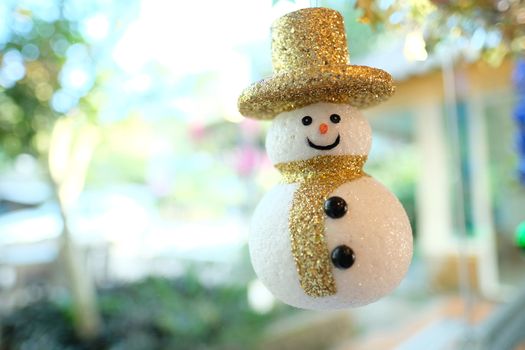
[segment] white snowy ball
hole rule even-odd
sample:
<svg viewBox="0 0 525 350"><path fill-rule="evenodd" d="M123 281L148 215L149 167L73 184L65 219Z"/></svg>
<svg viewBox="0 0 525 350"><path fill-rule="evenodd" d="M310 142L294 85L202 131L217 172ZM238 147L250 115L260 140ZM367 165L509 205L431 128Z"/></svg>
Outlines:
<svg viewBox="0 0 525 350"><path fill-rule="evenodd" d="M297 184L282 184L277 186L268 193L259 204L253 217L249 242L249 248L253 267L258 277L276 298L292 306L308 309L334 309L361 306L375 301L389 293L400 283L407 271L412 257L412 235L409 221L402 206L395 196L377 181L370 177L365 177L342 185L329 196L338 196L345 199L348 205L348 213L340 219L325 219L325 237L329 254L339 246L343 245L351 248L355 254L355 262L349 269L342 269L332 266L332 272L335 280L337 291L335 295L323 297L311 297L305 294L301 286L291 250L290 234L288 217L294 192L297 188Z"/></svg>
<svg viewBox="0 0 525 350"><path fill-rule="evenodd" d="M371 129L369 123L358 109L349 105L326 103L317 103L308 106L287 112L283 112L276 116L271 125L266 138L266 148L269 157L273 164L311 158L318 155L367 155L371 146Z"/></svg>
<svg viewBox="0 0 525 350"><path fill-rule="evenodd" d="M252 264L258 277L278 299L293 306L309 309L331 309L366 305L388 294L400 283L407 271L412 257L412 233L408 218L401 204L392 193L372 177L364 176L339 186L327 198L338 197L346 202L345 214L336 218L326 216L324 235L332 265L332 273L336 287L336 293L328 296L316 297L307 295L301 286L291 247L289 220L294 194L300 185L296 183L280 184L270 191L259 204L253 216L249 245ZM346 105L326 103L317 103L293 111L281 113L274 120L267 137L266 144L269 157L274 164L308 159L321 155L367 155L371 145L371 131L368 122L356 108ZM342 247L350 248L354 256L351 266L341 266L333 257L333 252Z"/></svg>

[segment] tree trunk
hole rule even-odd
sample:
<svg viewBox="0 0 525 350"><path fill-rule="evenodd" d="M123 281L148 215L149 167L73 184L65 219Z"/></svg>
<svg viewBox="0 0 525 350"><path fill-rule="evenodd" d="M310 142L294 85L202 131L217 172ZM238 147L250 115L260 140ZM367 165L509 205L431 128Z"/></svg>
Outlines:
<svg viewBox="0 0 525 350"><path fill-rule="evenodd" d="M83 260L84 256L75 244L70 232L66 215L61 205L61 213L64 225L61 240L61 254L66 270L67 278L72 298L74 324L77 334L81 339L88 340L96 338L99 334L101 323L96 300L96 289L91 275L87 269Z"/></svg>
<svg viewBox="0 0 525 350"><path fill-rule="evenodd" d="M63 223L63 232L61 238L61 253L72 298L74 324L77 335L84 340L96 338L99 333L101 321L98 311L95 285L84 261L83 253L76 246L70 230L70 226L68 222L69 210L75 205L83 189L86 175L92 154L96 145L98 138L96 127L88 124L84 121L73 117L64 117L55 123L51 138L48 161L49 170L57 199L60 207L60 211Z"/></svg>

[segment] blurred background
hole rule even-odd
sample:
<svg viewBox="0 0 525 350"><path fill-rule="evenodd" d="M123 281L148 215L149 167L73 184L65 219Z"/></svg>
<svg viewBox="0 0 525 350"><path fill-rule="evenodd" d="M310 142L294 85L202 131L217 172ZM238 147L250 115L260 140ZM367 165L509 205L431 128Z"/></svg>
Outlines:
<svg viewBox="0 0 525 350"><path fill-rule="evenodd" d="M490 349L516 349L525 336L525 266L525 39L525 2L518 0L304 1L272 0L243 1L81 0L2 0L0 10L0 349ZM415 238L415 256L409 273L395 293L367 307L333 312L307 312L282 305L257 281L248 259L247 240L250 217L259 199L280 179L263 150L268 123L244 119L237 111L236 100L243 88L272 73L269 25L282 14L309 6L326 6L340 11L345 19L352 63L384 68L394 76L398 91L389 101L365 112L373 126L374 140L366 170L396 193L409 214Z"/></svg>

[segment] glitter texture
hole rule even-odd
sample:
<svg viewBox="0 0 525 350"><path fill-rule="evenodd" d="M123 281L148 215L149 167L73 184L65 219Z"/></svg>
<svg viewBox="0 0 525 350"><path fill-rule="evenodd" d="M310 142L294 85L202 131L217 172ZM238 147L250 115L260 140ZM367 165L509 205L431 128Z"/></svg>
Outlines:
<svg viewBox="0 0 525 350"><path fill-rule="evenodd" d="M276 164L276 168L280 171L285 183L299 183L299 188L295 191L289 216L289 223L291 247L292 253L302 288L306 294L312 297L320 297L333 295L337 292L330 259L330 255L325 239L325 217L323 205L330 194L341 185L366 175L363 170L367 155L352 155L328 156L317 156L310 159Z"/></svg>
<svg viewBox="0 0 525 350"><path fill-rule="evenodd" d="M342 16L336 11L324 8L308 8L290 13L278 19L272 27L272 62L275 73L272 77L260 81L244 90L238 100L239 112L245 116L260 119L271 119L281 112L288 111L318 102L348 104L358 108L369 107L387 99L394 91L391 75L382 70L365 66L350 65L349 56L343 20Z"/></svg>

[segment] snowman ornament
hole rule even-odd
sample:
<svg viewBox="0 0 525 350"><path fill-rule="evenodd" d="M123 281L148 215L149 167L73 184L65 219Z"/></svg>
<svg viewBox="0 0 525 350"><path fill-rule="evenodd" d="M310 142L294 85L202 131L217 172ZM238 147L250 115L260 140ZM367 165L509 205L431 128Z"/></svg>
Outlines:
<svg viewBox="0 0 525 350"><path fill-rule="evenodd" d="M282 181L262 198L253 215L249 246L253 268L262 282L278 299L292 306L308 309L333 309L366 305L391 292L401 281L408 269L412 256L412 234L408 218L401 204L391 192L363 170L371 145L371 128L359 109L376 104L388 98L393 92L391 75L379 69L350 64L344 26L342 16L336 11L324 8L309 8L290 13L278 19L272 26L272 59L274 75L249 87L242 92L238 102L240 112L245 116L261 120L272 120L266 141L267 152L270 160L282 175Z"/></svg>

